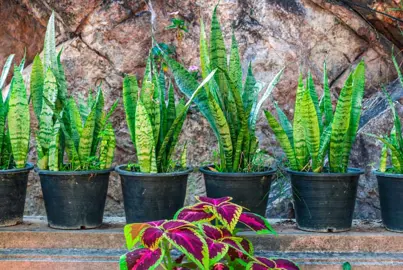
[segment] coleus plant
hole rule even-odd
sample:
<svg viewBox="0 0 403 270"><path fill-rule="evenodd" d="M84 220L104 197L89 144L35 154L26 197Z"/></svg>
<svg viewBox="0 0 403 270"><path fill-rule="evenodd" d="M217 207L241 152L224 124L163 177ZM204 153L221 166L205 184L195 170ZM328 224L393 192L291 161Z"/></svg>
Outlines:
<svg viewBox="0 0 403 270"><path fill-rule="evenodd" d="M253 75L251 63L249 65L247 74L243 75L237 41L233 33L229 58L229 66L227 62L228 58L220 25L217 15L217 7L215 7L212 17L210 40L210 47L208 44L203 21L200 22L200 58L202 78L206 78L212 69L218 69L214 77L197 96L194 101L203 115L205 116L218 140L220 156L220 164L216 164L214 169L224 172L248 172L257 170L253 165L254 157L258 147L258 141L255 134L256 122L261 106L268 97L280 79L283 70L276 74L259 101L258 97L262 88ZM165 54L165 60L171 71L180 90L188 97L192 95L198 83L194 76L179 63ZM243 76L247 78L243 83Z"/></svg>
<svg viewBox="0 0 403 270"><path fill-rule="evenodd" d="M380 172L384 172L402 174L403 172L403 145L402 126L400 118L395 109L392 98L384 89L383 91L387 99L392 112L394 125L389 135L378 136L371 134L367 134L374 137L375 137L383 143L380 161L379 170ZM397 72L399 80L403 88L403 76L400 70L399 64L397 63L396 58L392 54L392 59ZM390 157L390 165L392 166L388 167L388 157Z"/></svg>
<svg viewBox="0 0 403 270"><path fill-rule="evenodd" d="M9 90L4 101L3 98L3 88L5 85L7 77L13 61L14 55L10 55L7 59L2 71L0 78L0 162L0 169L25 168L29 149L30 126L29 102L22 74L25 61L25 55L20 65L14 67L14 71Z"/></svg>
<svg viewBox="0 0 403 270"><path fill-rule="evenodd" d="M236 224L240 223L245 225L258 234L276 234L266 219L254 213L244 212L242 207L231 202L232 198L228 197L214 199L205 197L195 197L199 201L194 205L185 207L178 211L173 220L163 220L151 222L125 225L124 232L129 252L120 258L120 270L150 270L160 268L170 270L203 269L223 270L238 269L263 270L267 269L288 270L300 269L296 264L288 260L254 256L253 244L247 239L237 234Z"/></svg>
<svg viewBox="0 0 403 270"><path fill-rule="evenodd" d="M182 98L176 106L173 85L169 82L168 91L168 99L166 104L165 92L167 83L162 68L159 72L150 52L147 62L141 88L138 85L137 78L133 75L129 75L125 76L123 84L123 100L126 116L127 123L133 144L136 149L139 171L145 173L161 173L173 170L186 168L186 144L183 148L180 160L180 164L176 164L173 160L174 151L177 144L182 127L186 118L187 112L195 96L212 77L215 71L211 72L200 85L195 85L194 93L186 104Z"/></svg>
<svg viewBox="0 0 403 270"><path fill-rule="evenodd" d="M309 72L305 85L301 74L299 78L295 104L293 125L289 120L285 114L275 102L275 106L278 116L279 121L268 111L265 112L269 125L272 129L280 145L283 149L288 159L290 168L296 171L302 171L323 172L326 154L328 156L329 162L328 171L334 173L345 173L347 170L351 149L357 133L361 112L362 102L365 85L365 66L362 60L357 66L354 71L350 73L340 93L334 115L333 112L327 73L326 68L326 64L324 64L324 93L322 98L319 103L312 76Z"/></svg>
<svg viewBox="0 0 403 270"><path fill-rule="evenodd" d="M90 91L87 100L80 99L80 106L78 106L73 98L68 96L66 79L63 66L60 60L62 49L56 55L54 13L51 14L47 27L44 44L44 54L43 62L38 54L35 58L32 69L30 87L34 112L38 120L39 128L36 138L36 145L38 156L38 169L55 171L64 170L80 170L105 169L111 167L115 149L115 138L114 131L109 119L117 105L116 101L107 114L104 108L104 99L101 87L99 85L94 99Z"/></svg>

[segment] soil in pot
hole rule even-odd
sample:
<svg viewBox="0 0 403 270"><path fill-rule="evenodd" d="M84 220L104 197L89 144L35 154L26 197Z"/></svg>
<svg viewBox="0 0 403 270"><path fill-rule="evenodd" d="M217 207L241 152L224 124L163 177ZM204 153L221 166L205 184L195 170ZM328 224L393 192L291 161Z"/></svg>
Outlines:
<svg viewBox="0 0 403 270"><path fill-rule="evenodd" d="M403 204L400 202L403 198L403 174L399 174L383 173L375 171L378 182L379 193L381 209L381 214L383 223L386 229L391 231L398 232L403 232Z"/></svg>
<svg viewBox="0 0 403 270"><path fill-rule="evenodd" d="M41 182L42 189L49 227L59 229L87 229L99 227L102 223L110 173L113 169L106 170L86 171L58 171L60 172L38 170Z"/></svg>
<svg viewBox="0 0 403 270"><path fill-rule="evenodd" d="M215 172L208 168L212 166L207 166L199 168L203 174L205 182L207 197L213 198L217 198L229 196L233 198L233 202L246 208L252 212L260 215L265 216L271 184L276 170L267 168L267 170L261 172L245 173L231 173Z"/></svg>
<svg viewBox="0 0 403 270"><path fill-rule="evenodd" d="M324 232L336 232L347 231L351 229L359 177L363 172L363 170L350 168L347 173L323 173L301 172L288 170L291 180L296 218L298 228L305 231Z"/></svg>
<svg viewBox="0 0 403 270"><path fill-rule="evenodd" d="M0 227L11 226L15 225L23 221L23 217L26 194L29 171L33 169L33 164L27 164L25 168L21 169L16 169L4 170L0 171Z"/></svg>
<svg viewBox="0 0 403 270"><path fill-rule="evenodd" d="M119 173L121 180L126 218L126 223L138 223L157 220L168 219L172 219L174 215L179 209L183 207L186 194L187 183L188 175L194 170L190 169L169 173L144 173L128 171L126 165L117 166L115 170Z"/></svg>

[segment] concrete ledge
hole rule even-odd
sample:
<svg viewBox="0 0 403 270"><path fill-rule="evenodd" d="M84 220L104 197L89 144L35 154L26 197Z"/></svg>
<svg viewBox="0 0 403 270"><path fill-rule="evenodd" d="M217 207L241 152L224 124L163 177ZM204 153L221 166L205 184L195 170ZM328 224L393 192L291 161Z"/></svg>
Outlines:
<svg viewBox="0 0 403 270"><path fill-rule="evenodd" d="M125 243L123 235L124 220L119 218L106 218L103 226L97 229L73 231L65 230L55 230L48 227L44 218L33 218L27 217L23 224L6 228L0 228L0 269L27 269L34 270L61 269L65 270L76 269L100 270L107 269L118 269L117 259L125 252ZM300 231L295 228L295 222L288 220L269 220L279 234L278 236L256 235L250 232L242 233L254 243L257 254L270 257L281 257L291 259L300 264L303 269L340 269L343 262L348 261L353 265L353 269L366 269L370 270L391 269L403 269L403 234L389 232L383 229L379 221L371 222L355 222L353 230L349 232L339 233L313 233Z"/></svg>

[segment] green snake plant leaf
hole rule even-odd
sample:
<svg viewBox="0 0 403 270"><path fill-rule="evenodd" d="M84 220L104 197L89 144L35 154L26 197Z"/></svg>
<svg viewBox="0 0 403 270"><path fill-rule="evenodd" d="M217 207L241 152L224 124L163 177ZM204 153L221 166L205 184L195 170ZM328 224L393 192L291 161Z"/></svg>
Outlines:
<svg viewBox="0 0 403 270"><path fill-rule="evenodd" d="M283 67L275 76L271 82L270 82L262 96L256 105L252 109L249 118L249 130L253 135L255 131L257 118L261 107L266 100L271 94L273 90L279 82L284 71Z"/></svg>
<svg viewBox="0 0 403 270"><path fill-rule="evenodd" d="M385 172L387 167L388 148L385 144L383 144L381 154L379 169L380 172Z"/></svg>
<svg viewBox="0 0 403 270"><path fill-rule="evenodd" d="M236 40L234 32L232 34L231 52L230 55L230 63L229 70L231 81L233 81L234 82L239 93L243 92L242 91L242 70L241 63L238 46L237 40Z"/></svg>
<svg viewBox="0 0 403 270"><path fill-rule="evenodd" d="M158 145L157 149L158 148L160 147L167 131L167 109L165 101L165 94L166 90L165 83L165 76L163 70L161 69L158 75L158 83L159 89L158 98L159 102L160 120L160 130L158 138L159 138Z"/></svg>
<svg viewBox="0 0 403 270"><path fill-rule="evenodd" d="M60 135L60 123L58 119L56 119L56 121L52 129L51 140L49 147L49 152L48 156L49 156L48 162L49 162L48 166L49 170L54 171L59 171L59 149Z"/></svg>
<svg viewBox="0 0 403 270"><path fill-rule="evenodd" d="M403 87L403 76L401 72L400 68L395 56L392 53L392 59L393 63L398 75L399 81L400 79L400 83Z"/></svg>
<svg viewBox="0 0 403 270"><path fill-rule="evenodd" d="M291 169L296 170L298 170L298 166L293 147L286 132L276 119L269 111L264 112L268 121L269 126L271 127L280 145L284 151L290 163Z"/></svg>
<svg viewBox="0 0 403 270"><path fill-rule="evenodd" d="M74 142L75 148L78 149L80 140L80 138L82 135L83 125L82 121L77 104L76 103L72 97L71 97L67 99L66 108L67 106L68 118L68 122L70 123L71 127L71 135L72 139Z"/></svg>
<svg viewBox="0 0 403 270"><path fill-rule="evenodd" d="M112 163L113 161L116 143L116 140L114 131L111 123L108 123L105 128L103 132L101 144L100 149L100 153L101 169L107 169L112 167Z"/></svg>
<svg viewBox="0 0 403 270"><path fill-rule="evenodd" d="M322 130L322 117L321 112L319 108L319 102L318 95L317 95L313 79L311 72L308 73L307 85L309 92L311 96L312 101L313 101L316 112L316 115L318 119L318 122L319 126L321 132Z"/></svg>
<svg viewBox="0 0 403 270"><path fill-rule="evenodd" d="M187 166L187 143L185 143L183 147L183 149L181 153L180 159L180 163L182 168L186 168Z"/></svg>
<svg viewBox="0 0 403 270"><path fill-rule="evenodd" d="M161 126L161 115L162 113L161 108L161 104L166 101L160 99L161 95L160 96L161 91L159 83L158 73L157 72L153 72L152 77L152 81L154 86L153 105L152 111L150 116L152 121L154 138L156 145L155 144L156 148L159 143L159 138Z"/></svg>
<svg viewBox="0 0 403 270"><path fill-rule="evenodd" d="M3 67L2 72L0 78L0 90L3 89L5 83L10 69L15 55L13 54L11 55L9 55Z"/></svg>
<svg viewBox="0 0 403 270"><path fill-rule="evenodd" d="M131 138L133 145L135 145L135 123L136 107L138 96L139 89L136 77L133 75L127 75L124 77L123 84L123 102L126 116L126 120Z"/></svg>
<svg viewBox="0 0 403 270"><path fill-rule="evenodd" d="M365 134L368 136L376 138L389 148L392 154L392 157L393 155L395 159L393 162L393 156L392 159L392 164L395 169L399 172L402 172L403 166L403 155L395 145L389 139L385 137L381 137L373 134Z"/></svg>
<svg viewBox="0 0 403 270"><path fill-rule="evenodd" d="M202 19L200 19L200 38L199 42L200 50L200 64L203 78L207 77L210 72L210 70L209 49L206 36L204 23ZM206 85L206 88L208 88L208 85Z"/></svg>
<svg viewBox="0 0 403 270"><path fill-rule="evenodd" d="M360 118L361 114L362 102L364 94L365 84L365 65L363 60L357 66L352 76L353 79L352 88L351 110L349 120L350 121L345 139L344 146L342 151L343 155L342 164L343 168L347 168L352 145L355 140L359 125ZM400 134L401 137L401 131Z"/></svg>
<svg viewBox="0 0 403 270"><path fill-rule="evenodd" d="M340 94L333 120L332 125L332 132L330 146L330 155L329 160L330 168L331 172L344 172L348 168L343 168L342 162L344 155L343 153L346 133L347 134L350 122L350 117L352 100L353 86L353 75L351 72Z"/></svg>
<svg viewBox="0 0 403 270"><path fill-rule="evenodd" d="M403 139L401 129L402 129L401 124L400 118L396 111L394 104L392 99L385 89L383 87L383 92L386 97L387 100L393 116L394 128L396 136L395 139L397 143L397 147L401 149L403 149Z"/></svg>
<svg viewBox="0 0 403 270"><path fill-rule="evenodd" d="M249 115L254 103L257 99L257 98L259 91L258 87L256 85L256 80L253 74L251 62L250 62L248 66L247 76L246 77L243 89L242 98L246 114Z"/></svg>
<svg viewBox="0 0 403 270"><path fill-rule="evenodd" d="M176 118L175 101L174 93L174 89L172 84L170 84L168 92L168 98L167 117L167 126L170 127Z"/></svg>
<svg viewBox="0 0 403 270"><path fill-rule="evenodd" d="M91 155L92 144L95 138L94 136L94 132L96 123L97 107L94 105L91 111L84 124L84 125L80 139L78 151L81 163L83 164L87 163L88 160Z"/></svg>
<svg viewBox="0 0 403 270"><path fill-rule="evenodd" d="M29 144L30 130L30 120L29 107L28 100L23 78L21 73L19 67L15 67L14 72L14 79L10 95L9 103L8 122L8 131L10 135L11 145L14 160L17 168L24 168L26 164L27 157Z"/></svg>
<svg viewBox="0 0 403 270"><path fill-rule="evenodd" d="M277 102L274 102L274 105L278 116L279 122L279 123L285 132L289 140L292 147L294 147L293 138L293 128L291 123L286 115L283 111L278 105Z"/></svg>
<svg viewBox="0 0 403 270"><path fill-rule="evenodd" d="M67 96L67 84L65 76L64 68L61 62L61 54L63 50L60 50L60 51L57 56L57 69L58 70L54 71L58 73L54 74L56 78L58 89L58 96L56 106L57 112L60 112L65 104Z"/></svg>
<svg viewBox="0 0 403 270"><path fill-rule="evenodd" d="M45 35L44 47L43 52L44 50L44 71L46 72L49 67L54 73L54 75L58 74L58 70L57 57L56 51L55 32L55 14L53 11L48 21L47 27Z"/></svg>
<svg viewBox="0 0 403 270"><path fill-rule="evenodd" d="M323 107L325 118L324 126L326 127L332 123L333 117L333 111L329 84L328 79L326 62L324 62L323 81Z"/></svg>
<svg viewBox="0 0 403 270"><path fill-rule="evenodd" d="M301 73L298 82L298 86L296 96L294 113L293 126L294 149L297 163L298 165L298 170L302 170L306 166L308 153L305 135L305 130L303 122L302 113L302 105L304 93L305 90Z"/></svg>
<svg viewBox="0 0 403 270"><path fill-rule="evenodd" d="M190 98L186 104L180 112L178 112L176 118L170 127L167 133L159 150L159 152L157 156L157 164L161 164L162 158L168 146L174 136L180 132L179 126L180 128L183 123L183 118L185 117L188 110L191 104L196 98L204 88L203 88L209 80L211 80L214 75L216 71L217 70L213 70L202 82L202 83L198 85L196 89L192 91L193 93L190 97ZM175 147L174 146L171 142L171 148ZM170 156L168 156L167 159L170 159Z"/></svg>
<svg viewBox="0 0 403 270"><path fill-rule="evenodd" d="M316 168L320 166L317 159L320 145L320 131L319 120L317 116L317 109L315 106L315 101L313 100L311 91L312 90L308 89L304 91L302 98L301 105L302 122L304 127L305 133L305 138L307 147L312 160L312 168Z"/></svg>
<svg viewBox="0 0 403 270"><path fill-rule="evenodd" d="M40 142L39 137L36 137L36 147L38 159L37 164L38 168L42 170L47 170L48 168L48 155L45 154L41 145L40 146Z"/></svg>
<svg viewBox="0 0 403 270"><path fill-rule="evenodd" d="M331 130L332 126L330 125L328 125L324 130L320 138L320 145L317 157L317 160L316 167L313 167L312 170L314 172L322 172L324 161L325 155L328 153L331 135Z"/></svg>
<svg viewBox="0 0 403 270"><path fill-rule="evenodd" d="M46 154L52 139L53 127L53 121L54 109L49 105L55 104L57 97L57 88L56 79L51 69L47 69L45 76L44 83L43 95L42 103L42 107L39 119L39 125L40 129L39 132L39 136L40 144Z"/></svg>
<svg viewBox="0 0 403 270"><path fill-rule="evenodd" d="M32 67L30 83L30 88L32 103L35 115L36 115L37 119L39 119L42 108L42 99L44 83L44 77L43 66L40 58L39 55L36 55L33 62Z"/></svg>
<svg viewBox="0 0 403 270"><path fill-rule="evenodd" d="M397 150L401 149L397 140L397 136L396 127L394 126L391 131L390 134L389 141ZM390 153L392 165L396 171L401 172L403 167L400 164L398 156L391 151L391 153Z"/></svg>
<svg viewBox="0 0 403 270"><path fill-rule="evenodd" d="M138 163L140 167L141 172L148 173L157 171L152 171L153 165L152 166L153 155L155 155L155 145L154 136L150 136L154 133L153 132L152 124L148 113L146 108L140 99L137 104L136 110L135 133L135 138Z"/></svg>
<svg viewBox="0 0 403 270"><path fill-rule="evenodd" d="M104 118L104 105L105 103L103 93L100 85L99 84L96 96L96 101L94 106L95 112L95 119L94 117L95 124L93 132L93 140L92 140L90 156L95 156L99 142L99 137L100 133L103 129L105 124L102 119Z"/></svg>
<svg viewBox="0 0 403 270"><path fill-rule="evenodd" d="M26 59L26 48L24 48L24 54L22 59L21 60L20 65L19 63L20 72L22 73L25 67Z"/></svg>

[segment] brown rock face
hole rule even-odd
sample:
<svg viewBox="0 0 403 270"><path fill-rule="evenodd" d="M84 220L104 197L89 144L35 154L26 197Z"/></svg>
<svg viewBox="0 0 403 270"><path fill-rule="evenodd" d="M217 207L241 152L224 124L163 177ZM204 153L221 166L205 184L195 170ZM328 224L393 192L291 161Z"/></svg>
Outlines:
<svg viewBox="0 0 403 270"><path fill-rule="evenodd" d="M0 62L4 62L5 57L13 51L21 59L23 48L27 46L28 62L41 49L46 22L52 9L56 14L59 46L64 48L62 59L65 66L70 93L75 96L87 93L88 89L102 82L106 103L110 106L118 97L121 101L121 86L124 73L132 73L141 78L145 65L145 60L151 45L151 27L154 26L156 39L175 46L178 58L186 66L199 65L198 55L199 19L203 18L209 29L211 13L216 1L170 0L153 0L150 6L143 1L84 0L54 0L13 0L0 2L0 13L5 26L0 29ZM228 0L220 2L219 13L228 49L232 25L239 43L242 57L242 66L245 71L248 64L252 60L256 78L266 85L282 66L286 66L286 71L273 96L284 109L292 117L299 69L312 72L320 93L323 61L327 61L333 97L336 98L350 68L362 58L366 59L367 71L366 98L369 102L377 98L379 85L394 80L395 73L389 59L392 42L378 33L353 10L322 0L254 0L242 1ZM196 109L192 107L180 139L188 142L189 163L196 165L213 160L213 150L217 148L217 142L206 122ZM112 118L117 135L116 165L135 160L134 150L127 130L123 109L120 105ZM379 217L378 202L375 182L372 177L362 178L358 199L356 217ZM352 155L352 165L366 167L378 158L378 144L360 134ZM273 187L269 212L270 216L287 216L289 212L289 187L286 180L281 180ZM123 215L123 204L118 177L114 175L111 181L106 211L106 215ZM31 215L44 214L42 199L37 177L32 177L28 193L26 212ZM282 155L262 115L258 122L257 135L260 141L260 147L276 155ZM364 113L367 119L360 130L374 129L385 131L390 127L390 117L386 114L369 113L377 108L367 107ZM182 41L177 40L175 31L165 29L173 16L179 16L188 23L189 29ZM200 194L204 192L204 184L200 176L194 175L189 181L189 194ZM263 109L273 109L270 100Z"/></svg>

